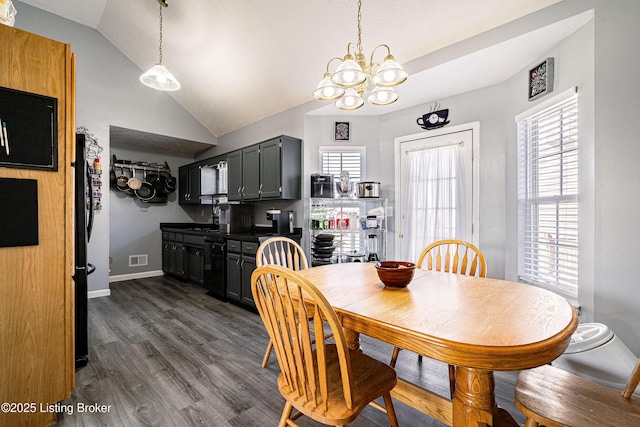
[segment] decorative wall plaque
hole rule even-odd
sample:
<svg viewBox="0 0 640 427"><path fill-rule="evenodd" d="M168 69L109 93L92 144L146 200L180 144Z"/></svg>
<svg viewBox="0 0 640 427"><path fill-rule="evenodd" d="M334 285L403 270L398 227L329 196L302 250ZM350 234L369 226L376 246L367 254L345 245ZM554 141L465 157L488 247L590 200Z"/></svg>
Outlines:
<svg viewBox="0 0 640 427"><path fill-rule="evenodd" d="M554 77L554 58L547 58L546 60L529 71L529 93L528 98L530 102L545 95L553 91Z"/></svg>

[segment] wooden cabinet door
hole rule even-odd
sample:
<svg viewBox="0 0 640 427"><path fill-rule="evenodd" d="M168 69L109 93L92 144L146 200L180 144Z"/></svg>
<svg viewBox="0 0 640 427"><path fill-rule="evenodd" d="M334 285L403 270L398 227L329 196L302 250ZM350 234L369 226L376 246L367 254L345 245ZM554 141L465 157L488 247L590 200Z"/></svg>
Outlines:
<svg viewBox="0 0 640 427"><path fill-rule="evenodd" d="M281 157L281 148L280 139L278 138L260 144L260 180L261 188L260 199L281 198L282 183L281 170L282 172Z"/></svg>
<svg viewBox="0 0 640 427"><path fill-rule="evenodd" d="M242 165L243 200L256 200L260 198L260 149L259 145L254 145L242 150Z"/></svg>

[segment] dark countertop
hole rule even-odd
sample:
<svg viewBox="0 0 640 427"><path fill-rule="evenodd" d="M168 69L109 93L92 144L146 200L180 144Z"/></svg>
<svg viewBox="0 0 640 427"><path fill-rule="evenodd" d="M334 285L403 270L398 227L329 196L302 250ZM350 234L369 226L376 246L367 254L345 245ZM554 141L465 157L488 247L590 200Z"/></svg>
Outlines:
<svg viewBox="0 0 640 427"><path fill-rule="evenodd" d="M266 238L275 236L270 231L268 227L255 227L254 231L243 233L228 233L217 230L215 225L208 223L203 224L199 223L160 223L160 229L163 231L175 232L194 235L222 237L227 239L251 242L258 242ZM285 236L300 241L302 234L302 228L294 228L294 233Z"/></svg>

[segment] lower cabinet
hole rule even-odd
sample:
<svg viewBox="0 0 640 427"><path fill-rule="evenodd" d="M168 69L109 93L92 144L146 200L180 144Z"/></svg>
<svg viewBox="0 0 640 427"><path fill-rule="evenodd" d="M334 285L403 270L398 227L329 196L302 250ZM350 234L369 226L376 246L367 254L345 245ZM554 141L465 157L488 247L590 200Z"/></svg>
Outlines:
<svg viewBox="0 0 640 427"><path fill-rule="evenodd" d="M227 240L227 286L226 295L229 300L239 303L249 308L256 309L251 290L251 276L256 267L255 256L258 246L258 242L242 242L234 240Z"/></svg>
<svg viewBox="0 0 640 427"><path fill-rule="evenodd" d="M187 252L183 243L184 235L180 233L166 232L162 231L163 238L162 247L162 268L165 273L176 277L182 280L186 280L188 278L187 261Z"/></svg>
<svg viewBox="0 0 640 427"><path fill-rule="evenodd" d="M188 267L188 279L193 282L204 286L204 271L205 265L204 248L200 247L187 247Z"/></svg>

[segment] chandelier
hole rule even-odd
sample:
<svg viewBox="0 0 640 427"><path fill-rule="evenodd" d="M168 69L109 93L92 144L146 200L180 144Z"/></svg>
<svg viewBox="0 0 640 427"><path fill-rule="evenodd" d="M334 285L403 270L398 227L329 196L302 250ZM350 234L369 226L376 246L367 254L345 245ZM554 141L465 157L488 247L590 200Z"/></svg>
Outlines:
<svg viewBox="0 0 640 427"><path fill-rule="evenodd" d="M358 41L354 48L353 43L349 42L347 48L347 54L342 58L333 58L327 64L327 68L323 78L313 93L314 97L319 100L335 100L336 107L345 110L354 110L364 106L364 101L362 97L367 90L369 83L373 82L374 88L367 98L368 102L375 105L387 105L396 101L399 96L392 87L403 83L407 78L407 74L402 67L391 54L389 46L385 44L380 44L373 50L368 64L362 48L361 37L361 0L358 0L358 14L357 19ZM387 48L387 55L381 65L373 62L373 57L378 48ZM329 70L331 63L337 60L342 62L333 74ZM354 56L351 49L355 49Z"/></svg>
<svg viewBox="0 0 640 427"><path fill-rule="evenodd" d="M153 67L145 73L140 76L140 81L147 86L162 91L175 91L180 89L180 84L162 63L162 7L168 7L166 0L157 0L160 5L160 18L159 57L159 62Z"/></svg>

